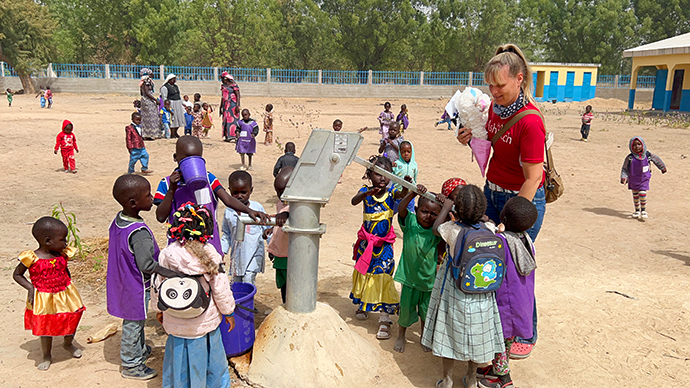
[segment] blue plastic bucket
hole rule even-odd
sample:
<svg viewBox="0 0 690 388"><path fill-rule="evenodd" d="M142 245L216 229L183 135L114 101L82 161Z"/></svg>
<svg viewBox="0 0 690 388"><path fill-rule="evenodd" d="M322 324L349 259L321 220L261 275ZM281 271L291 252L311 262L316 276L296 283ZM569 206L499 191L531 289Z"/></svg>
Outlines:
<svg viewBox="0 0 690 388"><path fill-rule="evenodd" d="M199 156L188 156L179 163L180 172L187 186L194 190L200 189L206 185L208 181L205 163L205 160Z"/></svg>
<svg viewBox="0 0 690 388"><path fill-rule="evenodd" d="M247 283L232 283L232 290L236 303L236 307L234 315L236 327L230 332L228 332L228 326L223 319L220 325L224 347L228 357L235 357L246 353L252 348L255 341L255 328L254 315L256 311L254 308L254 297L257 291L254 285Z"/></svg>

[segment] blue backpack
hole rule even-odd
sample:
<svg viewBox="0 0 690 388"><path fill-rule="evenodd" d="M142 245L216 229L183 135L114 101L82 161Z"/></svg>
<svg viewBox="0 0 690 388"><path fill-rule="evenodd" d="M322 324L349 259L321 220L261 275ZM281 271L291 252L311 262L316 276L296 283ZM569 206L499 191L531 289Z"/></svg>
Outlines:
<svg viewBox="0 0 690 388"><path fill-rule="evenodd" d="M495 291L502 285L505 273L505 247L502 239L496 235L484 225L477 224L470 226L460 224L464 229L458 236L455 247L456 251L451 263L453 276L457 288L468 294L487 293Z"/></svg>

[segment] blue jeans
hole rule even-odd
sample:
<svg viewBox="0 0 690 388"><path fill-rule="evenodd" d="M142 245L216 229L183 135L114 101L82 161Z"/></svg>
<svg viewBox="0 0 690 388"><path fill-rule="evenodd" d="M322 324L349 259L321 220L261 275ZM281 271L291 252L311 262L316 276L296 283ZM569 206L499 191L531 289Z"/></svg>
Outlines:
<svg viewBox="0 0 690 388"><path fill-rule="evenodd" d="M143 363L144 359L144 354L146 350L144 328L146 320L133 321L124 319L122 328L121 349L120 354L123 367L128 368L135 367ZM150 299L150 292L148 289L145 294L145 299L146 307L147 309Z"/></svg>
<svg viewBox="0 0 690 388"><path fill-rule="evenodd" d="M498 225L500 222L500 214L507 201L511 198L517 196L517 194L493 191L485 184L484 191L487 201L487 206L486 215L494 222ZM541 228L544 219L546 202L545 197L545 190L541 186L536 192L532 202L538 210L538 217L536 222L530 229L526 231L533 241L535 241ZM533 337L529 339L524 339L516 336L516 341L522 343L535 344L538 337L537 332L537 314L536 301L535 299L533 315Z"/></svg>
<svg viewBox="0 0 690 388"><path fill-rule="evenodd" d="M130 153L130 157L128 171L129 174L133 173L137 161L140 161L142 167L141 171L147 171L148 167L149 155L145 148L133 148Z"/></svg>
<svg viewBox="0 0 690 388"><path fill-rule="evenodd" d="M170 124L168 123L162 123L164 136L167 140L168 139L171 137L170 130Z"/></svg>

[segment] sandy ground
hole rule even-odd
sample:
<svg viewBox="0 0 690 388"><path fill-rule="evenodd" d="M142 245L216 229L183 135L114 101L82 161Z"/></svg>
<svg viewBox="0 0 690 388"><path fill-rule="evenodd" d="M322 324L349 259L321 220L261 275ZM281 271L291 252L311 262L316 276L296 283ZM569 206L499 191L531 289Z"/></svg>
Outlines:
<svg viewBox="0 0 690 388"><path fill-rule="evenodd" d="M537 243L537 294L539 317L539 341L530 359L512 362L514 380L519 387L612 387L684 386L690 366L690 251L687 228L690 203L684 194L690 191L689 163L690 131L595 120L589 144L579 141L579 113L584 104L549 105L546 114L547 128L555 133L554 153L556 165L566 184L566 193L556 203L547 205L547 215ZM0 387L160 387L160 377L148 382L130 382L119 377L119 334L103 342L87 346L86 337L115 319L106 313L103 278L84 285L76 279L87 307L75 340L85 349L82 360L70 359L61 346L54 349L54 363L48 372L37 372L35 366L40 357L39 340L23 329L23 310L26 292L10 279L19 251L37 247L30 233L32 221L49 214L53 205L62 202L67 210L76 214L83 238L107 237L108 226L119 208L111 196L112 182L127 169L128 156L124 143L124 126L129 123L133 96L56 95L53 110L41 110L33 96L16 96L12 109L0 102L1 169L7 172L0 186L0 199L5 219L1 227L0 316L5 323L0 342ZM352 274L351 247L362 219L360 207L352 207L349 201L363 183L361 166L350 166L321 215L329 230L321 241L319 300L333 306L353 330L381 349L383 369L359 372L379 375L380 386L432 387L441 374L441 360L419 349L419 324L408 330L408 347L404 355L393 352L394 340L376 341L376 320L354 321L354 307L348 298ZM408 104L412 125L404 136L415 143L420 182L437 191L445 179L457 176L480 186L484 183L467 149L453 139L452 132L432 126L446 101L439 100L392 100L395 112L401 103ZM275 105L276 135L282 142L295 141L299 154L313 126L329 128L336 117L344 120L344 131L375 125L382 101L362 99L326 100L247 98L242 100L256 118L266 102ZM663 175L654 170L648 208L650 219L644 223L628 218L632 208L631 193L617 181L630 136L643 135L650 150L665 159L670 173ZM272 211L275 203L271 170L280 153L279 147L259 145L255 161L253 198ZM208 167L226 185L228 175L240 165L233 146L222 142L217 128L203 144ZM78 175L61 173L61 159L51 151L64 118L73 120L81 153L76 156ZM173 170L174 139L146 143L151 156L152 186ZM280 295L274 284L273 269L258 277L257 307L264 312L280 304ZM161 370L165 335L161 327L151 319L146 336L156 347L149 365ZM359 155L365 157L377 152L378 132L368 131ZM594 111L624 109L624 101L594 99ZM151 212L142 215L163 243L164 229ZM465 364L456 363L456 377L464 373ZM631 299L607 291L619 291L635 298ZM402 239L394 247L399 255Z"/></svg>

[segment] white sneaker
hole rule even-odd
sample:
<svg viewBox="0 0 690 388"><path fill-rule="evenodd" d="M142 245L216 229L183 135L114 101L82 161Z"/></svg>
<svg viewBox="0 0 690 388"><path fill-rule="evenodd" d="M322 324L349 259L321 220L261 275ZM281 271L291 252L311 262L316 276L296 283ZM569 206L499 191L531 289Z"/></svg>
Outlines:
<svg viewBox="0 0 690 388"><path fill-rule="evenodd" d="M639 219L637 218L639 218L641 213L638 211L636 211L631 214L632 219L633 218Z"/></svg>
<svg viewBox="0 0 690 388"><path fill-rule="evenodd" d="M646 211L642 211L640 214L640 219L647 219L648 217L648 215Z"/></svg>

